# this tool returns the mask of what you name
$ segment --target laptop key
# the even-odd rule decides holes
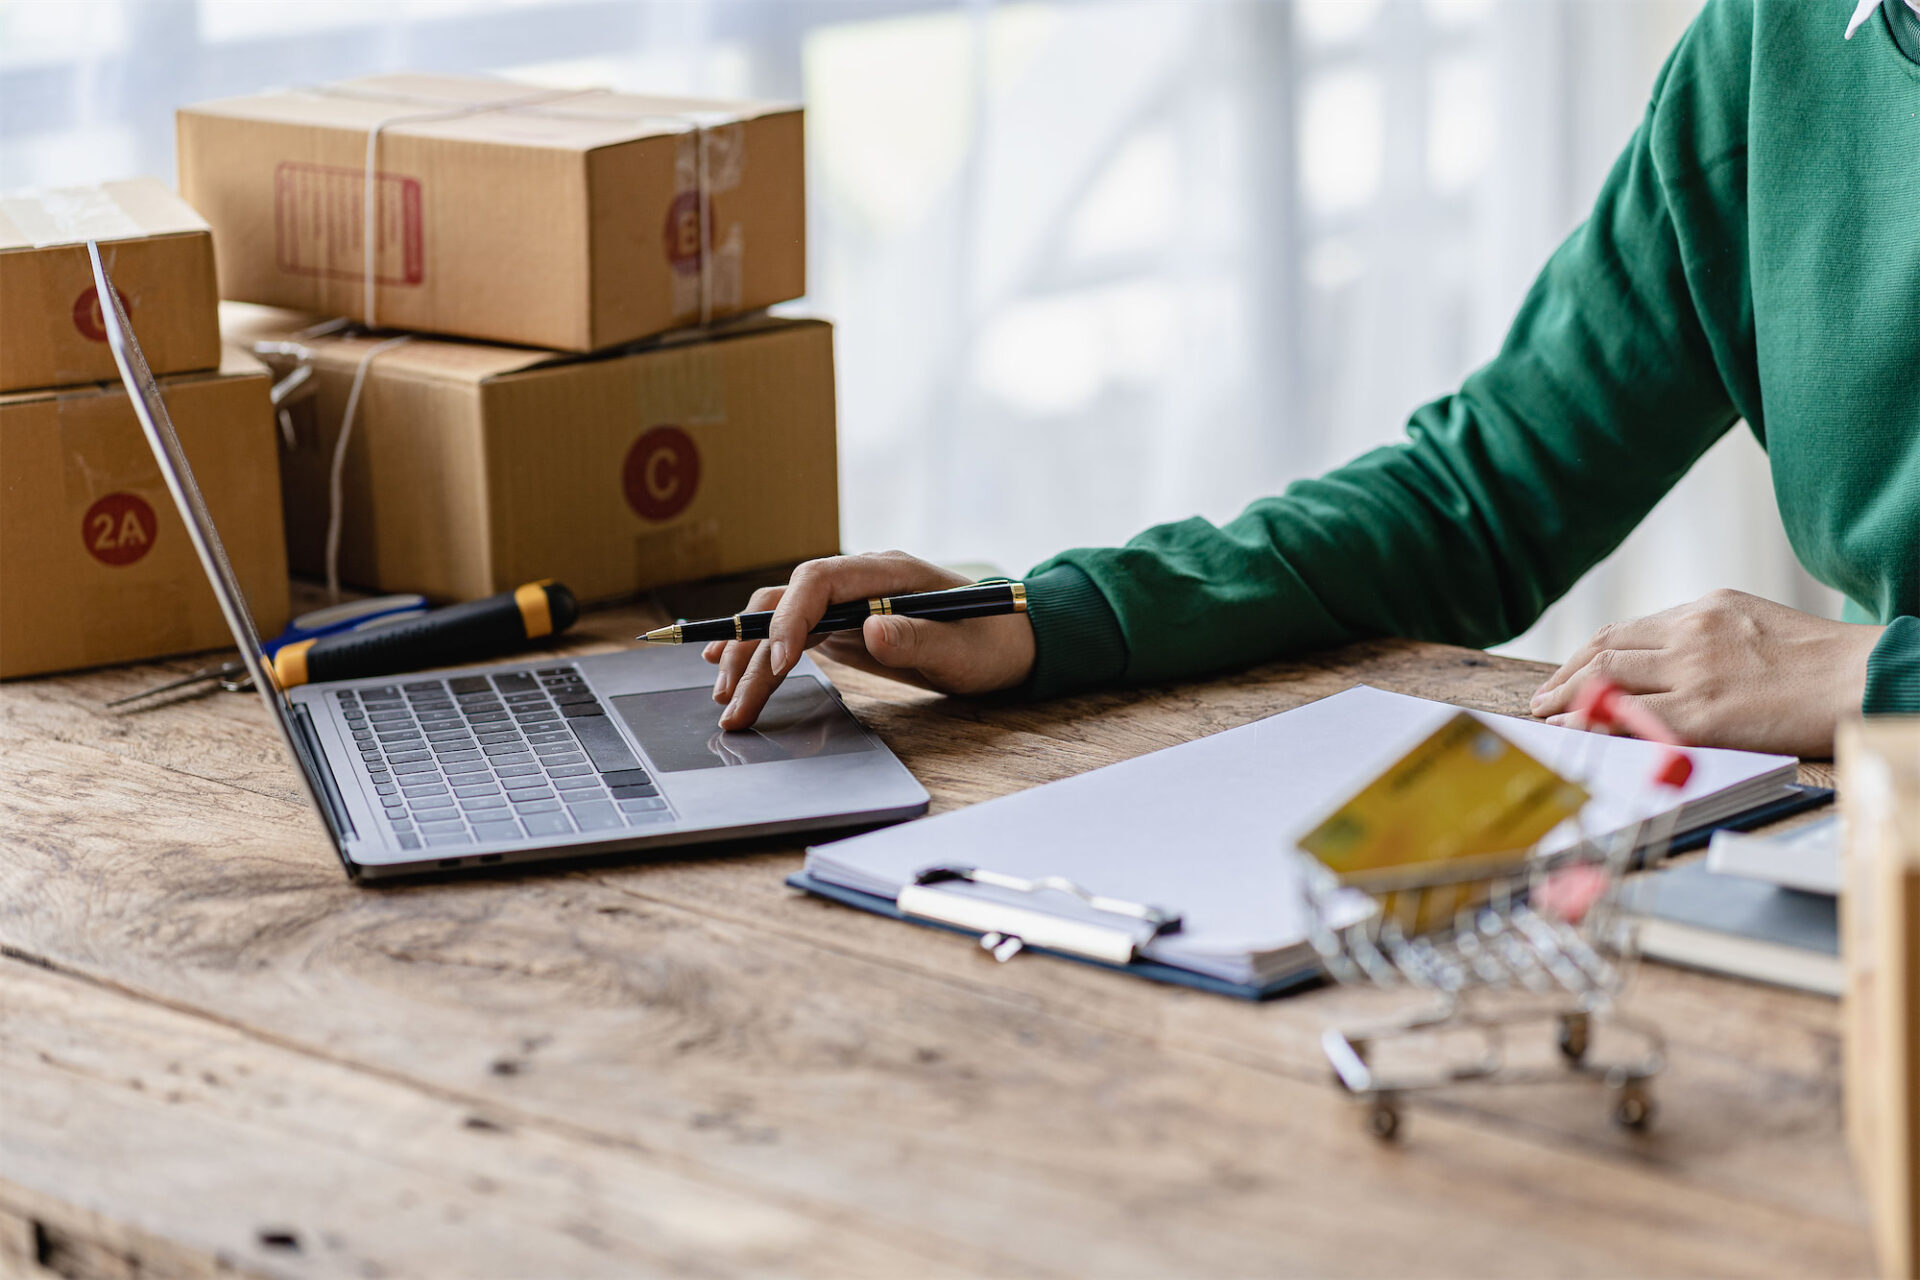
[[[407,850],[418,850],[421,846],[421,837],[416,834],[404,833],[396,835],[396,840],[400,847]]]
[[[510,720],[509,714],[504,710],[475,713],[470,713],[465,717],[468,723],[476,726],[488,724],[506,723]]]
[[[443,772],[450,776],[457,774],[472,773],[477,772],[484,773],[487,768],[487,762],[483,759],[445,761],[441,766]]]
[[[427,820],[419,820],[419,830],[430,835],[466,831],[466,822],[456,814],[445,819]]]
[[[525,815],[523,822],[527,833],[532,836],[547,836],[569,834],[573,829],[572,824],[565,813],[539,813]]]
[[[525,745],[517,740],[517,734],[516,739],[508,742],[488,744],[482,748],[485,754],[490,757],[524,755],[526,751]]]
[[[490,780],[476,783],[472,785],[465,785],[463,779],[463,784],[454,788],[452,794],[463,799],[478,796],[496,796],[502,793],[498,784]]]
[[[484,758],[479,750],[458,750],[441,753],[438,758],[444,763],[454,763],[480,761]]]
[[[555,767],[586,763],[586,757],[582,753],[574,752],[552,755],[545,755],[541,757],[541,762],[550,768]]]
[[[485,676],[455,677],[447,681],[447,686],[456,694],[486,691],[490,688],[489,682]]]
[[[629,812],[624,815],[628,824],[632,826],[639,826],[664,822],[672,820],[674,816],[671,812],[664,810],[657,811]]]
[[[562,713],[569,718],[575,718],[593,716],[604,716],[604,710],[595,699],[589,702],[573,703],[561,707]]]
[[[396,765],[413,763],[434,759],[433,752],[426,750],[395,752],[388,755],[389,762]]]
[[[568,689],[556,690],[553,695],[553,700],[557,703],[563,705],[596,701],[595,696],[583,687],[575,689]]]
[[[606,773],[638,769],[641,764],[626,744],[617,726],[604,715],[570,719],[569,726],[599,772]]]
[[[512,840],[519,840],[521,833],[517,823],[510,820],[501,822],[476,822],[473,827],[473,833],[476,839],[482,842]]]
[[[581,831],[615,828],[622,825],[622,817],[610,803],[600,802],[592,804],[569,806],[569,814]]]
[[[565,777],[552,780],[552,785],[563,791],[589,790],[597,793],[602,788],[598,776],[590,773],[586,773],[576,777]]]
[[[521,740],[521,736],[517,730],[506,727],[499,727],[498,731],[484,731],[477,734],[477,741],[484,746],[491,746],[509,743],[518,744]]]
[[[631,784],[611,788],[611,794],[617,800],[651,797],[659,796],[658,789],[650,784]]]
[[[546,771],[549,777],[558,779],[586,775],[592,772],[590,765],[583,764],[561,765],[548,767]]]
[[[504,700],[507,705],[540,704],[546,703],[546,696],[542,691],[536,690],[505,695]]]
[[[370,722],[376,724],[407,720],[411,718],[411,712],[404,709],[372,711],[367,718]]]
[[[529,730],[524,737],[526,741],[535,745],[559,743],[570,744],[577,740],[564,727],[557,726],[545,731]]]
[[[492,682],[496,689],[505,694],[524,692],[537,688],[537,684],[532,676],[524,672],[498,673],[492,677]]]
[[[644,769],[634,768],[617,771],[603,771],[601,780],[609,786],[635,785],[651,783],[650,775]]]
[[[496,765],[494,772],[499,777],[503,779],[515,777],[522,777],[531,775],[537,777],[540,771],[538,764],[516,764]]]
[[[437,771],[438,767],[432,760],[397,764],[393,766],[393,773],[403,775]]]
[[[503,795],[496,794],[462,798],[457,802],[462,810],[470,812],[478,810],[505,809],[508,803]]]
[[[391,796],[396,794],[399,789],[398,784],[389,782],[389,783],[378,784],[375,789],[377,794],[381,796]]]
[[[557,799],[533,799],[535,800],[516,801],[513,807],[520,814],[533,814],[559,812],[562,807]]]
[[[448,789],[444,782],[436,776],[427,782],[417,778],[401,786],[401,792],[407,799],[415,799],[435,795],[444,795],[448,793]]]
[[[578,742],[567,734],[543,735],[549,736],[557,740],[531,744],[534,752],[544,758],[571,753],[577,753],[580,749]]]
[[[667,809],[667,803],[663,798],[653,797],[651,798],[630,798],[624,799],[616,798],[616,805],[623,812],[630,813],[652,812]]]

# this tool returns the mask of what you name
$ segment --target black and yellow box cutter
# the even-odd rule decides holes
[[[365,630],[349,630],[284,645],[271,658],[275,681],[284,689],[309,683],[412,671],[430,667],[456,665],[514,652],[531,641],[566,631],[579,617],[576,599],[565,585],[544,579],[488,598],[460,603],[410,617],[399,618]]]

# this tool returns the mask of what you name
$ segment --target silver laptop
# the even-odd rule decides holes
[[[771,700],[753,731],[722,732],[710,694],[711,672],[692,645],[568,659],[548,655],[489,666],[277,688],[244,597],[96,244],[88,245],[111,347],[138,417],[249,671],[350,876],[364,878],[880,823],[921,815],[930,798],[892,753],[850,715],[820,668],[804,658]]]

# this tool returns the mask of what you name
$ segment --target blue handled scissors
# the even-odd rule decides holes
[[[345,602],[310,611],[294,618],[280,634],[262,645],[269,659],[284,645],[344,632],[370,629],[406,618],[418,616],[428,611],[427,598],[417,594],[397,594]]]
[[[327,635],[373,628],[428,612],[426,597],[415,594],[401,594],[350,601],[311,611],[294,618],[279,635],[263,643],[263,651],[269,660],[282,646]],[[105,703],[112,708],[197,684],[217,685],[224,691],[240,692],[252,689],[252,681],[241,661],[229,661],[215,666],[203,667],[186,676]]]

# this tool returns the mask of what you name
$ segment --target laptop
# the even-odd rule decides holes
[[[484,666],[280,687],[160,394],[94,242],[87,246],[110,345],[138,418],[249,672],[349,876],[363,879],[892,822],[924,814],[930,797],[896,757],[846,710],[835,688],[809,657],[798,663],[751,731],[721,732],[710,693],[711,672],[693,645],[572,658],[551,655]]]

